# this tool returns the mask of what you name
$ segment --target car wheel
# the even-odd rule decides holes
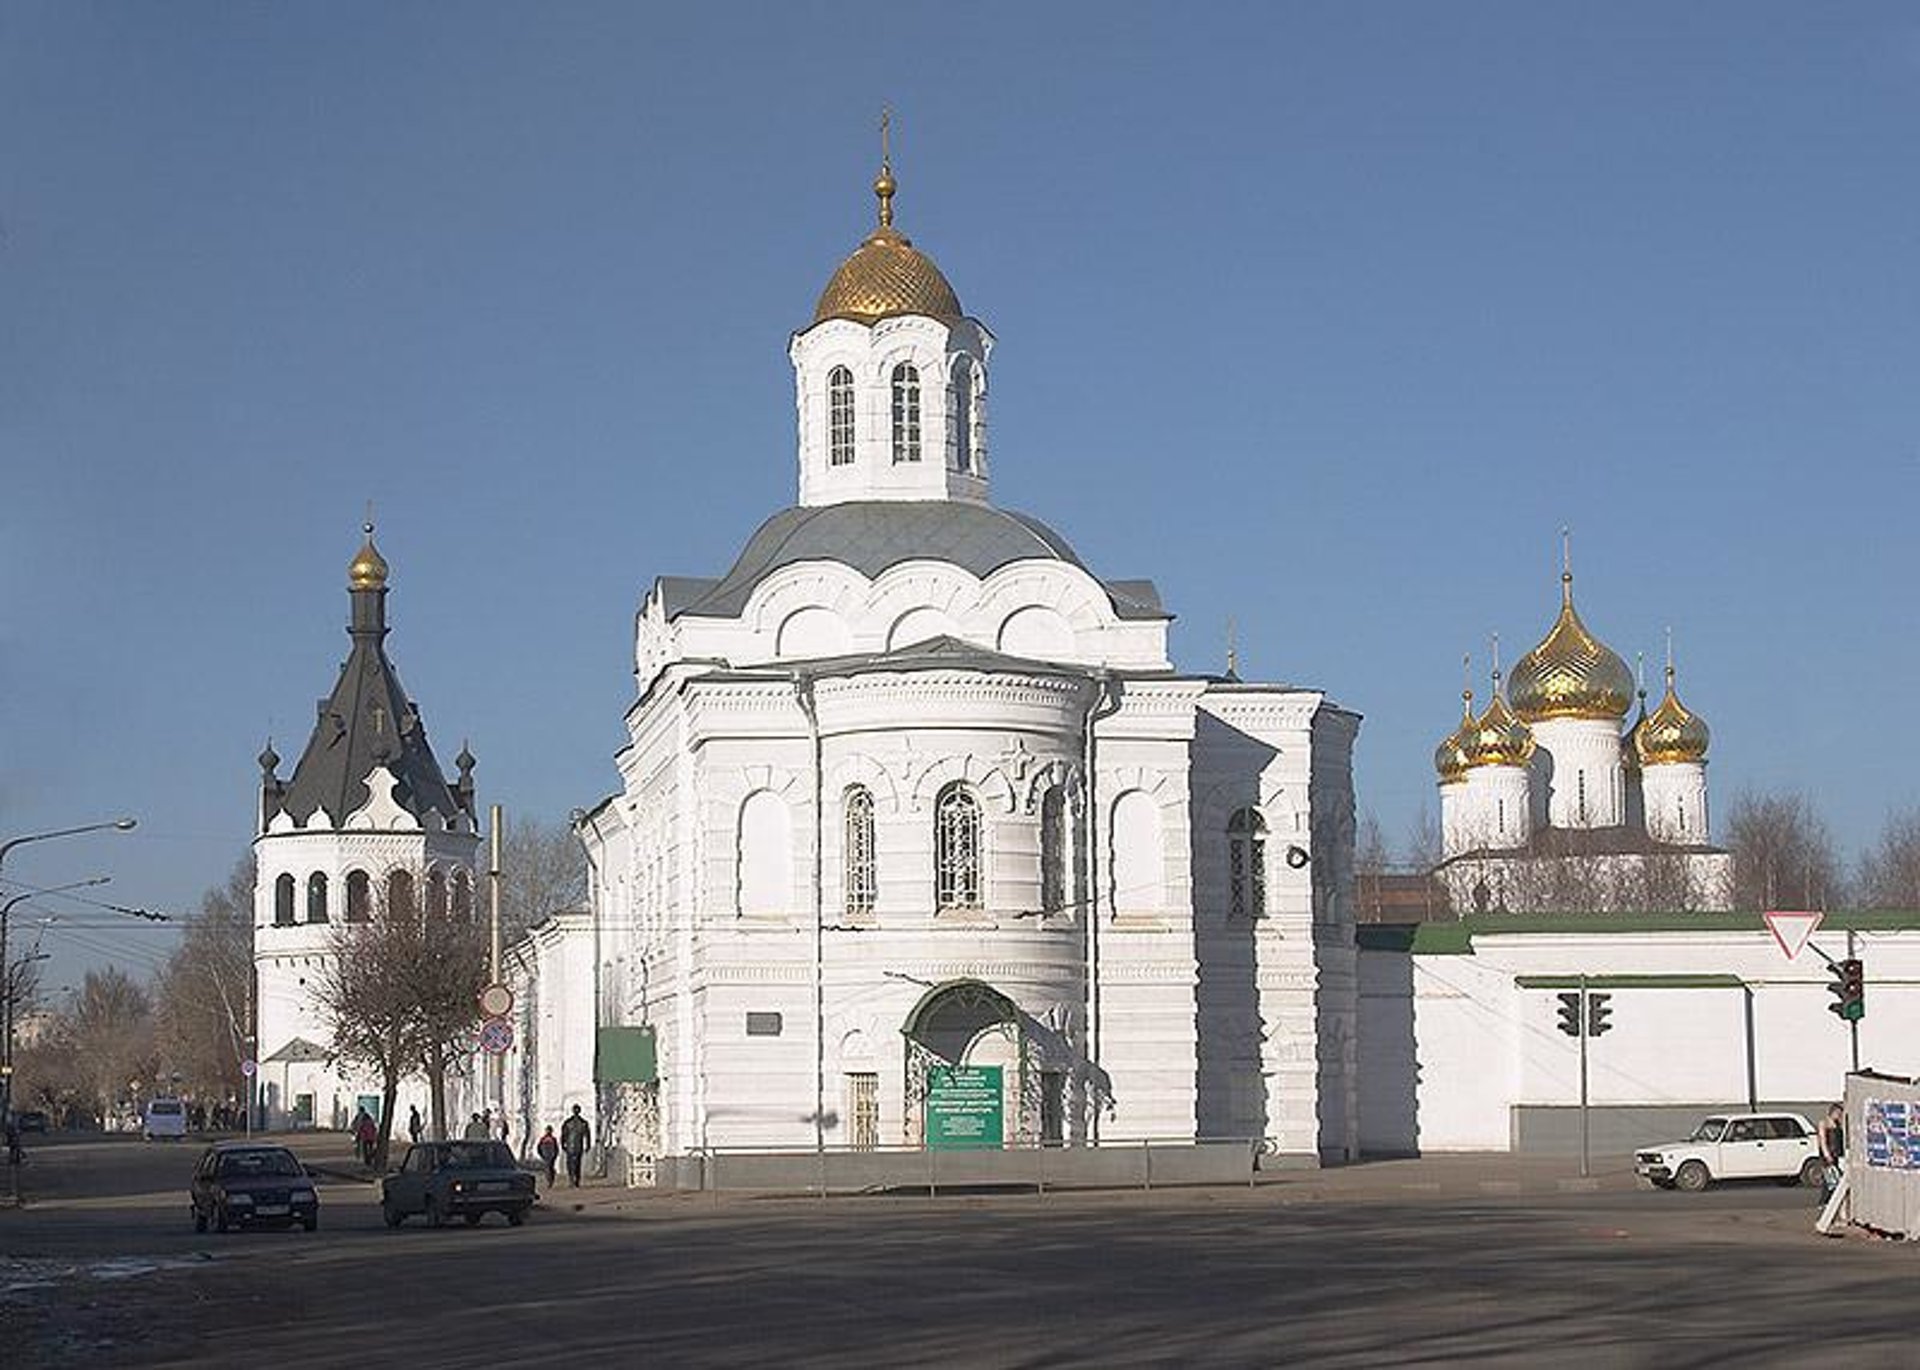
[[[318,1222],[318,1217],[317,1212],[301,1220],[301,1225],[304,1231],[311,1233],[317,1230]]]
[[[403,1224],[407,1215],[401,1212],[389,1202],[382,1202],[382,1214],[385,1224],[390,1228],[397,1228]]]
[[[1688,1161],[1679,1168],[1674,1178],[1675,1187],[1688,1192],[1698,1192],[1704,1190],[1709,1184],[1711,1177],[1705,1165],[1698,1161]]]
[[[445,1226],[446,1218],[437,1199],[430,1195],[426,1201],[426,1219],[430,1227],[439,1228]]]
[[[192,1208],[193,1229],[197,1233],[206,1233],[208,1226],[207,1216],[196,1204]]]
[[[1798,1183],[1811,1188],[1818,1188],[1823,1184],[1825,1175],[1825,1161],[1819,1157],[1810,1157],[1805,1160],[1796,1177]]]
[[[515,1208],[507,1211],[506,1216],[508,1223],[512,1226],[517,1227],[523,1225],[526,1219],[526,1210],[522,1208]]]

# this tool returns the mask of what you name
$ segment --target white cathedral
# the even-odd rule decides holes
[[[1712,845],[1706,772],[1709,731],[1704,721],[1679,700],[1670,645],[1663,698],[1652,712],[1625,661],[1589,631],[1574,608],[1571,566],[1563,570],[1561,611],[1545,638],[1518,661],[1503,688],[1496,657],[1490,700],[1476,716],[1471,690],[1463,691],[1463,717],[1434,752],[1441,804],[1442,860],[1436,873],[1456,912],[1613,912],[1634,906],[1655,911],[1720,910],[1732,907],[1732,856]],[[1638,694],[1639,716],[1622,730]]]
[[[1168,613],[1148,580],[1100,578],[1046,523],[990,502],[988,399],[993,340],[929,258],[893,226],[894,178],[882,166],[876,227],[832,275],[809,322],[791,338],[798,434],[798,501],[768,518],[719,578],[658,578],[638,611],[620,790],[578,819],[589,857],[591,914],[530,938],[523,1043],[529,1107],[545,1113],[579,1094],[541,1021],[592,1019],[601,1043],[598,1108],[609,1142],[646,1161],[714,1150],[935,1145],[939,1081],[989,1081],[987,1145],[1247,1138],[1304,1163],[1357,1154],[1352,750],[1360,718],[1317,690],[1177,671],[1167,656]],[[428,843],[470,844],[469,811],[456,802]],[[611,1042],[638,1038],[646,1045],[616,1065]]]

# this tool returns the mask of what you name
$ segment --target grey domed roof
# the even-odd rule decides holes
[[[946,561],[982,578],[1002,566],[1024,560],[1055,560],[1087,570],[1064,538],[1038,520],[1024,514],[958,501],[857,501],[786,508],[768,519],[755,533],[729,572],[719,580],[663,576],[658,585],[668,619],[687,613],[716,617],[738,617],[756,586],[782,567],[811,560],[835,560],[871,579],[897,563],[923,559]],[[1120,618],[1166,618],[1151,581],[1102,582]]]

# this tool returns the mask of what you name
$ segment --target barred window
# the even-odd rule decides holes
[[[447,881],[444,871],[437,866],[429,871],[427,879],[427,912],[430,919],[445,920],[448,910],[448,898]]]
[[[921,461],[921,417],[919,372],[912,364],[903,363],[896,366],[892,373],[892,458],[895,464]]]
[[[935,851],[936,905],[937,909],[975,909],[983,906],[981,880],[981,811],[978,801],[963,785],[956,783],[945,788],[938,797],[935,808]]]
[[[472,883],[468,872],[463,869],[456,869],[452,882],[452,911],[454,919],[461,921],[467,921],[472,915]]]
[[[852,786],[846,792],[844,802],[844,868],[845,912],[853,918],[871,914],[876,904],[877,890],[875,851],[874,809],[871,793],[863,786]]]
[[[1229,872],[1229,913],[1237,917],[1259,917],[1265,915],[1265,840],[1267,825],[1261,814],[1251,806],[1234,811],[1228,822]]]
[[[970,473],[973,469],[973,376],[971,362],[963,356],[956,359],[952,369],[949,391],[949,406],[953,435],[951,465],[957,471]]]
[[[289,874],[283,874],[276,879],[275,887],[274,923],[278,926],[292,926],[296,921],[295,901],[296,885],[294,877]]]
[[[830,464],[836,466],[850,464],[855,460],[855,404],[852,372],[845,366],[834,367],[828,376],[829,454]]]
[[[416,913],[414,880],[412,874],[404,869],[396,869],[389,874],[387,884],[387,912],[390,917],[411,917]]]
[[[348,922],[368,922],[371,899],[370,879],[365,871],[356,869],[348,873],[346,889],[346,918]]]
[[[328,878],[324,873],[316,872],[310,875],[307,886],[307,922],[323,924],[329,922],[328,909]]]
[[[1043,912],[1050,915],[1062,912],[1066,906],[1065,815],[1065,799],[1063,787],[1055,785],[1045,791],[1041,803],[1040,848],[1041,902]]]

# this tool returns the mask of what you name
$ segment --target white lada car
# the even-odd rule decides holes
[[[1687,1140],[1640,1149],[1635,1153],[1635,1171],[1658,1187],[1696,1192],[1721,1179],[1772,1178],[1783,1184],[1819,1185],[1824,1166],[1814,1130],[1804,1117],[1790,1113],[1736,1113],[1707,1117]]]

